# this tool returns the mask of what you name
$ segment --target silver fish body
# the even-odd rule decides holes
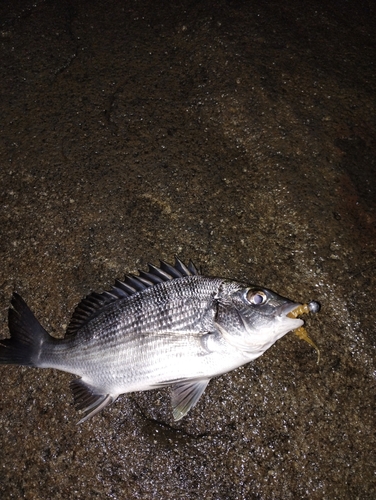
[[[255,359],[286,333],[301,326],[303,320],[286,316],[299,305],[267,289],[219,278],[200,276],[192,263],[186,266],[177,258],[174,266],[161,262],[161,268],[149,265],[149,271],[136,276],[126,276],[124,282],[117,281],[111,290],[102,294],[93,293],[84,299],[76,308],[64,339],[55,339],[44,330],[20,296],[14,293],[9,314],[10,339],[0,340],[0,364],[16,364],[59,369],[79,376],[71,384],[77,408],[84,411],[83,421],[96,413],[123,393],[146,390],[171,385],[173,413],[175,420],[182,418],[197,402],[212,377],[223,374]]]

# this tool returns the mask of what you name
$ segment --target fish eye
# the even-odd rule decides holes
[[[266,294],[262,291],[249,290],[246,295],[246,298],[248,302],[254,305],[261,305],[265,303],[267,299],[267,298]]]

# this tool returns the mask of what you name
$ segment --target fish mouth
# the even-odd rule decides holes
[[[289,321],[291,325],[291,329],[295,329],[303,325],[304,323],[303,319],[297,318],[292,318],[288,316],[288,315],[302,304],[298,303],[295,303],[289,302],[289,303],[282,305],[278,310],[278,316],[285,321],[287,320]]]
[[[291,312],[301,305],[300,303],[294,303],[290,302],[281,306],[280,305],[279,312],[278,310],[280,316],[286,316]]]
[[[307,304],[297,304],[291,311],[291,307],[287,314],[286,318],[291,321],[291,319],[296,322],[296,319],[298,319],[298,316],[302,314],[306,314],[310,312],[314,313],[319,311],[320,307],[320,303],[312,301]],[[300,339],[304,340],[312,346],[316,350],[318,358],[316,359],[318,364],[320,360],[320,351],[317,346],[309,336],[304,327],[301,324],[297,329],[296,326],[294,332]],[[287,310],[290,308],[289,307],[284,308]],[[303,320],[299,320],[303,323],[304,324]],[[290,306],[290,304],[287,305]]]

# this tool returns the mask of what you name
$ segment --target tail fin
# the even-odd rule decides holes
[[[48,341],[51,337],[49,335],[40,324],[23,299],[16,293],[14,292],[11,303],[13,308],[9,308],[8,317],[8,322],[11,338],[9,339],[0,339],[0,364],[13,364],[31,366],[39,366],[39,360],[42,350],[44,342]]]

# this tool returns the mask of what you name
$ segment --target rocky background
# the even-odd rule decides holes
[[[173,423],[168,389],[122,396],[116,403],[80,426],[68,386],[72,376],[58,371],[1,366],[2,392],[0,402],[0,496],[5,499],[331,499],[372,499],[376,498],[375,375],[376,200],[375,5],[366,1],[260,1],[62,0],[7,0],[0,3],[0,96],[1,102],[0,139],[0,274],[1,338],[8,336],[7,311],[14,289],[23,296],[49,333],[61,338],[75,306],[89,291],[106,289],[119,277],[162,259],[191,259],[208,275],[234,278],[266,286],[296,301],[319,300],[323,311],[307,319],[307,331],[321,348],[322,358],[317,366],[315,350],[290,333],[254,362],[212,381],[194,410],[179,423]]]

